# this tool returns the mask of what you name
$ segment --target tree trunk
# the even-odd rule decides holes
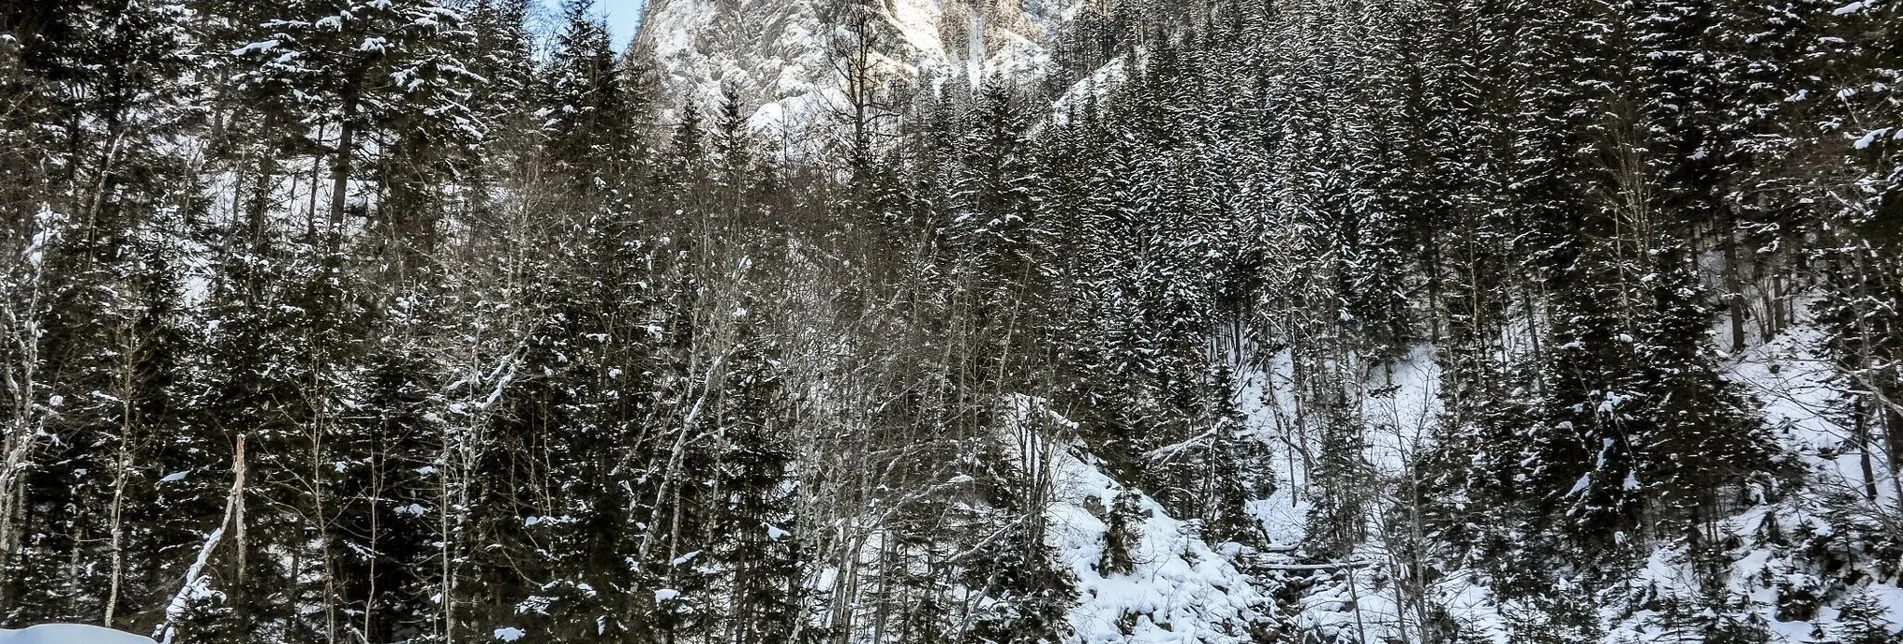
[[[1743,291],[1739,271],[1739,262],[1734,217],[1730,208],[1723,208],[1725,219],[1719,232],[1721,236],[1725,267],[1723,276],[1728,308],[1731,337],[1731,352],[1742,352],[1746,346],[1745,329],[1746,300]]]
[[[113,494],[109,509],[109,529],[110,573],[109,586],[102,622],[103,627],[112,629],[124,573],[124,539],[123,512],[126,485],[129,479],[132,456],[133,431],[137,421],[133,407],[136,367],[135,359],[138,352],[136,331],[129,322],[121,328],[123,344],[119,374],[119,397],[121,409],[121,430],[114,472]]]
[[[350,176],[352,171],[355,143],[357,114],[360,103],[359,81],[365,73],[360,67],[353,75],[344,96],[339,136],[331,171],[331,191],[329,209],[329,227],[333,233],[341,231],[344,217]]]
[[[257,165],[258,171],[250,202],[246,208],[247,226],[253,245],[257,246],[263,243],[269,199],[273,181],[278,169],[276,150],[268,141],[261,151]],[[266,134],[276,132],[279,119],[275,114],[266,118],[263,128]]]
[[[1860,468],[1865,490],[1867,500],[1875,501],[1879,495],[1873,469],[1872,448],[1869,430],[1868,416],[1864,408],[1864,395],[1855,395],[1851,412],[1853,422],[1853,438],[1860,453]]]

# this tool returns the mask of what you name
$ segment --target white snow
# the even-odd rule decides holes
[[[208,534],[194,561],[187,569],[182,586],[168,603],[165,612],[165,620],[160,627],[158,633],[165,644],[171,644],[177,632],[172,624],[181,618],[192,600],[211,596],[214,591],[210,587],[210,579],[201,573],[224,535],[225,527],[221,525]]]
[[[266,40],[264,41],[250,43],[242,47],[233,50],[229,53],[234,56],[242,56],[254,53],[261,53],[268,52],[277,48],[282,43],[278,40]]]
[[[1861,460],[1865,455],[1850,442],[1851,430],[1838,421],[1846,404],[1841,385],[1825,351],[1823,331],[1802,321],[1739,355],[1724,374],[1758,402],[1766,423],[1776,432],[1784,450],[1808,471],[1803,490],[1786,490],[1777,503],[1748,505],[1719,523],[1720,539],[1732,545],[1723,553],[1729,569],[1724,585],[1732,600],[1746,602],[1740,610],[1765,621],[1776,644],[1809,644],[1818,633],[1834,633],[1841,603],[1854,596],[1867,593],[1886,609],[1889,622],[1903,625],[1903,590],[1889,583],[1844,584],[1845,571],[1824,571],[1798,535],[1829,536],[1841,517],[1825,520],[1824,492],[1841,489],[1854,492],[1843,497],[1867,504],[1872,517],[1897,503],[1893,469],[1877,449],[1871,454],[1876,499],[1866,499]],[[1683,543],[1655,544],[1641,567],[1597,598],[1605,644],[1669,641],[1675,636],[1652,599],[1671,598],[1698,606],[1706,591]],[[1442,582],[1436,592],[1451,616],[1484,639],[1504,644],[1511,641],[1503,625],[1502,610],[1487,593],[1485,580],[1457,574]],[[1811,593],[1817,599],[1816,616],[1806,619],[1779,613],[1782,592]],[[1882,575],[1875,561],[1847,561],[1866,577]],[[1787,536],[1780,541],[1766,538],[1771,525]],[[1627,487],[1640,484],[1628,476]],[[1759,491],[1752,498],[1768,498]]]
[[[1133,556],[1135,566],[1129,574],[1103,573],[1105,524],[1088,507],[1111,507],[1123,487],[1101,471],[1096,458],[1072,446],[1058,450],[1049,463],[1054,488],[1052,502],[1046,510],[1047,542],[1056,552],[1060,565],[1075,577],[1079,602],[1067,614],[1077,642],[1144,644],[1241,644],[1253,641],[1250,629],[1266,620],[1269,600],[1222,552],[1201,540],[1191,526],[1170,516],[1149,495],[1139,493],[1139,506],[1143,515]],[[1071,422],[1043,408],[1040,400],[1017,396],[1012,404],[1014,425],[1022,426],[1033,413],[1047,414],[1060,426],[1072,426]],[[1229,554],[1238,551],[1234,544],[1226,544]]]
[[[1167,515],[1155,501],[1142,494],[1139,507],[1150,516],[1142,522],[1134,554],[1135,568],[1130,574],[1106,574],[1101,571],[1106,524],[1084,508],[1084,499],[1093,498],[1108,508],[1123,488],[1078,457],[1065,455],[1056,466],[1063,482],[1055,503],[1048,510],[1049,538],[1061,561],[1076,578],[1080,603],[1070,611],[1069,621],[1081,642],[1177,643],[1250,643],[1250,627],[1263,620],[1267,600],[1226,557],[1190,533],[1183,523]],[[1127,633],[1120,622],[1135,618]]]
[[[154,644],[153,640],[143,636],[95,626],[71,624],[43,624],[20,629],[0,629],[0,644]]]
[[[1858,150],[1863,150],[1868,148],[1879,139],[1888,134],[1890,128],[1878,128],[1880,129],[1870,131],[1853,143],[1853,147]]]

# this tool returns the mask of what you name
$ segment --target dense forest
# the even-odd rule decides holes
[[[838,92],[821,136],[787,136],[749,126],[758,96],[673,94],[639,50],[617,51],[590,1],[472,0],[9,0],[0,18],[0,626],[73,621],[147,634],[167,644],[260,642],[1001,643],[1058,642],[1896,642],[1903,609],[1903,2],[1881,0],[1087,0],[1077,4],[1041,76],[900,73],[881,63],[879,43],[897,38],[871,0],[823,1]],[[1220,602],[1140,590],[1207,570]]]

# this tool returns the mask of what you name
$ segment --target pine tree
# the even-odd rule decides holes
[[[470,98],[471,108],[477,112],[476,121],[489,126],[483,140],[487,154],[481,155],[492,160],[494,179],[509,179],[527,171],[525,155],[539,130],[539,122],[530,114],[536,109],[534,43],[529,24],[529,0],[482,0],[469,10],[466,28],[475,35],[464,43],[469,56],[468,70],[485,81],[476,85]]]
[[[358,377],[346,384],[357,403],[327,442],[337,456],[330,485],[334,495],[335,559],[333,572],[340,580],[331,590],[346,604],[345,612],[357,617],[351,629],[378,639],[397,639],[431,631],[437,618],[430,596],[444,591],[434,577],[441,552],[432,544],[448,536],[438,533],[438,513],[448,512],[428,480],[442,449],[431,441],[441,438],[440,384],[433,381],[439,369],[420,349],[420,339],[428,336],[433,317],[427,292],[405,293],[383,311],[387,335],[366,351]]]
[[[948,240],[975,275],[989,305],[1011,308],[1009,285],[1024,284],[1037,277],[1031,273],[1040,261],[1031,255],[1043,246],[1033,209],[1035,170],[1030,166],[1031,150],[1022,137],[1027,121],[1011,88],[995,82],[981,87],[968,115],[969,127],[960,146],[963,156],[956,167],[959,172],[950,188],[953,212],[948,228]]]
[[[795,457],[785,440],[783,386],[764,347],[743,345],[726,392],[722,392],[721,411],[714,419],[717,467],[708,538],[713,550],[708,554],[730,569],[725,612],[730,623],[725,630],[730,637],[748,641],[772,642],[789,641],[799,615],[802,556],[800,538],[790,531],[797,527],[796,482],[787,476]],[[765,339],[742,340],[757,344]]]
[[[707,186],[709,173],[706,134],[698,105],[690,101],[681,110],[666,148],[651,168],[648,180],[651,192],[658,198],[654,207],[659,217],[675,226],[698,226],[706,215],[705,195],[700,192]]]
[[[188,200],[174,185],[187,175],[184,161],[165,146],[188,125],[194,88],[188,80],[189,38],[179,19],[186,9],[173,3],[82,3],[66,7],[24,6],[0,12],[0,33],[9,65],[1,95],[8,108],[0,132],[34,152],[34,158],[4,170],[5,209],[15,215],[0,233],[9,252],[19,252],[31,273],[9,272],[5,299],[10,337],[5,382],[14,396],[8,439],[0,525],[0,567],[15,573],[0,589],[0,606],[103,622],[124,621],[128,606],[143,606],[150,576],[126,551],[143,549],[139,535],[158,467],[151,454],[159,437],[151,423],[171,420],[162,403],[171,390],[167,375],[152,372],[179,357],[180,343],[173,326],[175,267],[160,258],[178,222],[157,210]],[[67,552],[64,571],[50,568],[50,547]],[[35,383],[34,374],[44,372],[55,380]]]
[[[287,137],[278,147],[313,151],[328,158],[327,224],[333,231],[344,225],[351,197],[350,181],[358,176],[367,141],[384,126],[394,126],[407,140],[398,149],[431,157],[451,147],[432,149],[423,142],[453,136],[479,137],[481,128],[471,123],[463,104],[468,73],[454,57],[455,41],[469,34],[458,29],[460,14],[432,0],[414,0],[329,3],[323,0],[286,0],[265,10],[273,13],[248,36],[257,39],[233,50],[236,88],[263,104],[263,129],[273,137]],[[276,149],[261,150],[258,174],[263,184],[275,174]],[[300,133],[294,123],[316,116],[325,127],[315,135]],[[261,225],[264,195],[251,205],[253,229]],[[412,163],[425,164],[427,160],[413,157]],[[258,194],[268,195],[269,187],[261,187]]]
[[[1115,496],[1108,511],[1103,548],[1104,560],[1099,568],[1106,574],[1128,574],[1133,571],[1137,562],[1137,551],[1142,531],[1142,512],[1137,494],[1126,488]]]
[[[540,110],[547,157],[567,183],[565,188],[596,196],[619,186],[627,177],[635,160],[638,129],[628,90],[624,85],[606,26],[595,13],[593,0],[566,0],[562,5],[562,28],[555,40],[553,54],[542,73],[545,78]]]
[[[470,69],[462,57],[473,44],[474,34],[466,29],[461,13],[427,4],[414,10],[399,46],[403,48],[388,75],[391,90],[373,125],[382,133],[383,149],[377,173],[383,194],[375,214],[387,244],[397,249],[396,255],[407,269],[423,263],[439,242],[439,222],[451,210],[456,187],[468,182],[480,160],[473,154],[495,126],[483,120],[484,114],[471,107],[478,84],[488,81]]]
[[[1056,567],[1050,546],[1044,542],[1042,522],[1036,519],[1042,508],[1031,503],[1041,491],[1026,485],[1026,474],[1008,466],[1003,460],[995,460],[996,466],[986,466],[979,481],[984,510],[978,510],[977,524],[964,531],[974,539],[995,535],[989,547],[965,550],[965,559],[956,562],[962,570],[960,583],[996,600],[980,606],[966,630],[957,633],[958,641],[971,643],[1011,641],[1024,642],[1061,642],[1068,629],[1062,614],[1074,593],[1069,575]],[[1028,521],[1017,518],[1029,513]]]
[[[1734,385],[1719,376],[1708,336],[1715,315],[1705,303],[1710,300],[1698,287],[1689,259],[1681,252],[1662,253],[1658,272],[1653,274],[1654,307],[1645,318],[1638,349],[1641,371],[1634,375],[1634,390],[1646,392],[1642,401],[1649,424],[1647,443],[1636,474],[1647,494],[1659,506],[1652,511],[1662,517],[1689,519],[1694,524],[1712,519],[1721,492],[1757,473],[1771,471],[1772,440],[1765,434]]]
[[[1831,633],[1843,644],[1889,644],[1899,641],[1900,635],[1886,617],[1887,610],[1868,590],[1854,594],[1841,605],[1838,619]]]

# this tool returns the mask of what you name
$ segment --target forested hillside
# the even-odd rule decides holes
[[[0,628],[73,621],[184,643],[1225,643],[1898,642],[1903,614],[1903,5],[1895,0],[1104,0],[971,3],[969,16],[1039,16],[1036,69],[894,63],[892,42],[922,42],[890,1],[800,2],[798,24],[729,29],[677,59],[651,44],[619,53],[587,0],[9,0],[0,18]],[[786,127],[775,58],[700,70],[693,61],[746,59],[755,32],[801,67],[802,128]]]

